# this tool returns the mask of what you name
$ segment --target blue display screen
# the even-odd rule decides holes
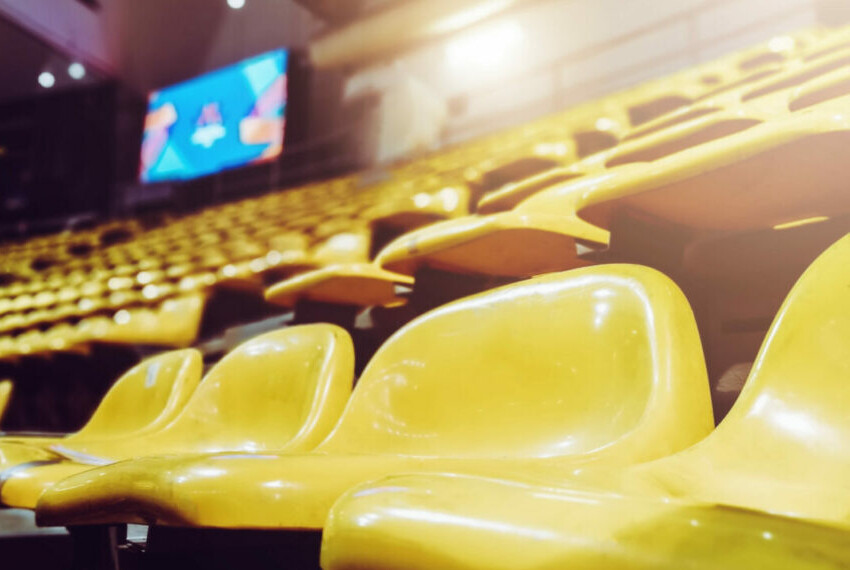
[[[189,179],[248,164],[268,160],[279,156],[283,149],[287,92],[287,73],[288,51],[278,50],[248,59],[239,63],[151,93],[149,99],[142,144],[140,178],[144,182]]]

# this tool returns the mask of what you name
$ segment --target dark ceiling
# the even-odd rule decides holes
[[[0,18],[0,102],[30,97],[49,91],[71,88],[83,84],[90,84],[102,78],[94,71],[89,68],[86,78],[82,81],[72,80],[66,72],[71,60],[10,22]],[[56,78],[56,85],[50,90],[42,88],[38,83],[38,75],[45,70],[51,71]]]

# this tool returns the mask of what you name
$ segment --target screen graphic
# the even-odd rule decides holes
[[[287,88],[287,50],[277,50],[160,90],[150,93],[142,141],[140,175],[141,182],[190,179],[246,164],[260,162],[279,156],[283,149]]]

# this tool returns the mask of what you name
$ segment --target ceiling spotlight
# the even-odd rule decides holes
[[[228,6],[232,8],[237,10],[242,8],[245,4],[245,0],[227,0],[227,2]]]
[[[44,88],[50,88],[54,86],[55,82],[55,76],[51,72],[47,71],[43,71],[38,77],[38,83]]]
[[[517,22],[511,20],[507,20],[489,26],[485,28],[474,29],[456,38],[448,43],[445,48],[445,54],[450,66],[465,73],[471,70],[479,71],[496,69],[506,61],[523,38],[523,30]]]
[[[86,69],[83,64],[78,62],[74,62],[69,65],[67,71],[69,76],[76,80],[80,80],[84,78],[86,74]]]

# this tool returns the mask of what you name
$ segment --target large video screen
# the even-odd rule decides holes
[[[257,56],[233,65],[151,93],[149,99],[141,150],[140,178],[142,182],[154,182],[189,179],[240,166],[272,159],[280,155],[283,149],[287,93],[287,50],[278,50]]]

